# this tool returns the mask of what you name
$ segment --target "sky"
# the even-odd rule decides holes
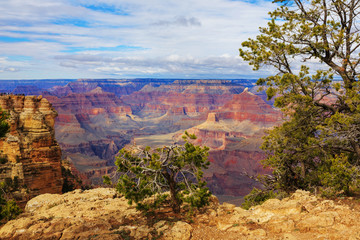
[[[211,79],[220,78],[254,78],[267,75],[267,70],[253,72],[251,67],[238,56],[241,42],[257,35],[259,26],[265,26],[269,18],[267,13],[277,7],[268,0],[0,0],[0,79],[65,79],[88,78],[203,78]]]

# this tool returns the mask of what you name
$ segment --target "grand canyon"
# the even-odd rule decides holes
[[[282,122],[281,112],[273,108],[270,102],[266,102],[265,93],[257,91],[253,80],[185,80],[163,79],[125,79],[121,80],[107,79],[100,80],[88,79],[77,80],[44,80],[40,82],[28,81],[4,81],[2,92],[23,95],[41,95],[50,102],[58,114],[55,120],[55,136],[62,151],[62,158],[71,168],[72,172],[82,179],[84,184],[102,185],[102,175],[112,175],[116,170],[114,159],[119,150],[127,145],[149,146],[154,147],[180,143],[182,134],[186,131],[197,136],[196,144],[209,146],[210,150],[209,159],[211,163],[210,168],[205,171],[205,178],[211,191],[221,199],[229,201],[245,195],[258,183],[248,177],[270,172],[261,166],[260,161],[265,155],[259,148],[264,131]]]

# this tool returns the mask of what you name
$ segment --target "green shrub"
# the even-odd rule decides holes
[[[284,192],[276,192],[272,190],[264,190],[256,188],[253,188],[251,192],[247,195],[244,198],[244,202],[242,203],[242,207],[247,210],[251,207],[254,206],[262,204],[264,202],[269,199],[276,198],[281,199],[287,196],[288,195]]]
[[[197,137],[186,132],[183,138],[186,144],[166,146],[152,150],[148,146],[144,149],[137,149],[134,147],[131,149],[122,149],[116,159],[116,164],[119,172],[123,173],[120,177],[115,188],[129,200],[129,204],[136,203],[138,209],[145,211],[156,208],[168,202],[175,213],[180,212],[181,205],[185,202],[187,202],[191,212],[193,208],[200,208],[208,204],[211,194],[206,186],[206,182],[202,181],[203,173],[202,169],[206,169],[210,163],[207,159],[209,148],[205,147],[195,146],[189,141]],[[109,177],[104,176],[104,182],[111,184]],[[147,198],[153,196],[153,201],[143,201]]]
[[[18,206],[14,200],[8,199],[8,197],[6,197],[7,194],[10,195],[9,192],[9,188],[10,187],[6,186],[5,182],[0,182],[0,222],[6,221],[5,222],[15,218],[17,218],[15,217],[21,213],[21,209]]]
[[[324,165],[319,169],[319,175],[322,186],[320,189],[323,196],[328,197],[334,197],[337,195],[350,195],[351,186],[358,186],[359,180],[359,173],[357,168],[349,163],[347,156],[341,155],[342,156],[337,156],[333,158],[328,159]]]
[[[4,204],[0,204],[0,221],[4,219],[6,221],[8,221],[16,218],[22,211],[19,207],[14,200],[8,200],[10,201],[5,201]]]

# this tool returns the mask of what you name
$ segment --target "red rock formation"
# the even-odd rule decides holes
[[[269,173],[269,169],[263,169],[259,161],[265,158],[265,154],[259,148],[263,134],[263,130],[278,124],[281,120],[281,113],[267,104],[259,97],[245,90],[242,94],[233,95],[233,99],[217,110],[208,114],[207,120],[203,123],[187,130],[188,132],[196,135],[195,144],[204,145],[210,148],[210,153],[209,158],[212,163],[210,169],[205,171],[205,177],[211,190],[216,194],[221,195],[227,195],[242,196],[247,194],[257,183],[244,174],[245,173],[255,176],[259,174]],[[175,138],[180,141],[180,134]]]
[[[263,123],[264,124],[268,123],[273,124],[281,121],[282,116],[280,111],[273,109],[272,106],[266,103],[258,96],[246,90],[240,94],[234,95],[231,101],[227,102],[219,111],[218,117],[221,119],[233,119],[239,121],[249,120],[253,122]]]
[[[132,114],[130,106],[125,104],[118,98],[113,93],[105,92],[100,88],[97,88],[89,92],[80,94],[70,94],[64,97],[60,98],[54,98],[56,97],[49,98],[53,105],[59,113],[63,112],[76,114],[83,113],[81,114],[97,115],[105,113],[125,114]]]
[[[25,185],[29,193],[28,198],[45,193],[61,193],[62,189],[61,162],[61,151],[59,146],[55,139],[54,127],[56,112],[45,98],[32,96],[4,95],[0,97],[0,107],[9,113],[10,132],[0,142],[0,151],[2,156],[7,158],[8,162],[0,167],[2,168],[7,167],[9,171],[5,171],[0,174],[0,181],[10,178],[18,177],[22,185]]]

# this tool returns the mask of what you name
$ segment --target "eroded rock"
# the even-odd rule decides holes
[[[213,205],[193,217],[193,222],[187,222],[186,213],[183,213],[183,219],[178,219],[180,215],[175,217],[170,214],[168,218],[162,219],[152,218],[148,219],[133,207],[129,206],[124,198],[117,197],[114,189],[99,188],[85,191],[78,190],[61,195],[53,194],[40,195],[28,202],[25,213],[15,220],[10,221],[0,228],[0,239],[149,239],[153,238],[164,239],[291,239],[356,239],[360,236],[359,207],[354,209],[345,204],[315,197],[304,191],[298,191],[290,197],[282,200],[269,200],[264,203],[249,210],[245,210],[230,204]],[[352,205],[360,203],[354,201]]]

